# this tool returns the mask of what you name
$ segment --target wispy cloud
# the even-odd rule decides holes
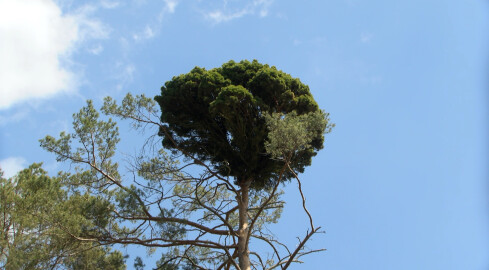
[[[101,44],[97,44],[97,45],[93,47],[88,49],[88,52],[94,55],[99,55],[103,50],[104,49],[102,45]]]
[[[4,159],[0,160],[0,167],[4,173],[3,177],[8,178],[9,178],[13,176],[21,170],[25,168],[26,161],[24,158],[20,157],[11,157]]]
[[[164,4],[161,10],[157,16],[150,22],[140,31],[132,35],[133,40],[137,42],[140,41],[151,39],[158,35],[161,30],[163,21],[166,15],[174,13],[179,2],[178,0],[164,0]]]
[[[16,111],[12,112],[13,111],[5,111],[0,113],[0,127],[6,126],[7,125],[11,123],[16,123],[20,121],[26,117],[30,114],[30,109],[27,107],[19,107]]]
[[[65,64],[70,62],[71,56],[80,43],[85,40],[107,38],[109,34],[108,28],[101,22],[91,17],[95,7],[85,6],[70,14],[64,14],[54,0],[37,1],[21,0],[14,1],[0,1],[0,52],[0,97],[0,110],[9,108],[13,105],[29,100],[48,98],[59,93],[76,91],[78,78]]]
[[[114,1],[102,0],[100,3],[100,5],[104,8],[108,9],[112,9],[116,8],[120,6],[120,2]]]
[[[165,10],[169,13],[174,13],[177,5],[178,5],[178,1],[176,0],[164,0],[165,4]]]
[[[142,41],[140,40],[150,39],[154,37],[155,35],[155,33],[153,29],[148,25],[146,25],[146,26],[142,32],[138,33],[133,35],[133,39],[136,41]]]
[[[369,32],[362,32],[360,36],[360,41],[363,43],[370,43],[373,38],[373,34],[372,34]]]
[[[67,15],[74,18],[76,23],[80,41],[84,41],[90,39],[107,39],[110,34],[110,28],[92,15],[98,10],[98,7],[90,5],[85,5],[76,10],[73,14]]]
[[[132,0],[132,2],[139,6],[143,5],[147,3],[147,0]]]
[[[294,38],[291,43],[295,46],[316,46],[314,47],[324,46],[324,45],[327,41],[326,37],[322,36],[316,36],[316,37],[305,39]]]
[[[207,11],[207,8],[203,12],[205,17],[210,20],[216,23],[226,22],[231,20],[240,18],[247,15],[257,15],[261,17],[265,17],[268,15],[270,6],[273,2],[273,0],[250,0],[244,2],[246,3],[232,4],[228,0],[223,0],[220,7]]]
[[[248,10],[244,9],[237,12],[231,13],[226,13],[220,10],[213,11],[208,13],[206,17],[215,22],[215,23],[219,23],[224,22],[243,17],[244,15],[248,14]]]
[[[126,63],[120,62],[116,64],[116,69],[115,67],[116,73],[116,78],[119,82],[115,88],[119,91],[124,90],[124,89],[127,85],[133,81],[135,72],[136,72],[136,69],[134,65],[130,63]]]

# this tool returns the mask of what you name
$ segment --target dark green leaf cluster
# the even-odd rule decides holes
[[[265,146],[269,131],[264,116],[275,112],[284,115],[294,112],[299,115],[320,111],[307,86],[298,79],[271,66],[262,64],[255,60],[254,61],[228,62],[221,67],[208,70],[196,66],[191,72],[174,77],[161,88],[161,95],[154,97],[162,109],[161,120],[166,126],[159,133],[164,136],[163,143],[164,147],[189,154],[201,160],[210,162],[221,175],[235,177],[237,184],[252,181],[251,186],[255,188],[270,186],[278,178],[283,162],[271,158],[271,154],[267,152]],[[298,172],[303,172],[304,168],[311,164],[311,159],[323,146],[323,134],[319,133],[313,138],[307,146],[296,152],[290,163],[292,168]],[[292,176],[286,175],[285,180]]]

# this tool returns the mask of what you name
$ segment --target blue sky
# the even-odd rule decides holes
[[[10,175],[33,162],[43,161],[46,169],[53,173],[60,168],[52,156],[39,148],[38,139],[70,129],[71,118],[90,98],[99,106],[103,97],[109,95],[119,100],[128,92],[156,96],[161,86],[173,76],[188,72],[195,66],[214,68],[229,60],[255,59],[275,66],[308,84],[320,107],[329,112],[337,127],[327,137],[325,147],[302,176],[309,209],[326,233],[315,238],[310,246],[326,248],[326,252],[306,257],[304,265],[296,265],[293,269],[489,269],[488,99],[489,49],[489,6],[487,1],[384,1],[334,0],[330,1],[228,0],[205,1],[195,0],[104,0],[82,1],[24,0],[0,0],[0,166]],[[300,236],[307,227],[306,215],[302,224],[297,216],[302,214],[295,184],[286,187],[287,206],[280,223],[272,228],[287,241],[294,243],[291,227]],[[127,247],[125,252],[133,254],[139,252]],[[132,256],[127,263],[132,266]]]

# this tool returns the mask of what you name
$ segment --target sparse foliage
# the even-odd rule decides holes
[[[57,138],[47,136],[40,141],[43,148],[55,154],[58,161],[72,162],[75,170],[63,174],[62,180],[67,191],[83,199],[81,217],[87,221],[76,227],[65,227],[63,232],[79,242],[106,247],[116,244],[145,246],[149,252],[162,251],[161,257],[157,264],[158,269],[285,269],[305,255],[321,250],[308,250],[304,245],[320,228],[313,225],[312,218],[305,206],[305,201],[297,174],[311,163],[311,159],[323,145],[323,134],[331,129],[327,115],[319,110],[307,87],[299,81],[273,67],[255,62],[244,61],[239,63],[230,62],[217,69],[208,71],[197,68],[166,83],[161,96],[156,98],[162,109],[161,113],[155,101],[144,96],[127,95],[120,105],[110,97],[106,98],[101,110],[107,117],[102,118],[90,100],[74,117],[72,134],[63,133]],[[295,178],[298,182],[304,209],[310,220],[310,228],[295,248],[289,248],[278,240],[267,228],[269,224],[278,222],[284,205],[280,185]],[[116,148],[120,139],[117,125],[110,117],[131,121],[132,127],[141,131],[150,130],[150,135],[139,153],[131,159],[126,171],[120,171]],[[259,241],[269,247],[262,250],[249,250],[250,243]],[[140,258],[134,265],[140,268],[145,265]],[[162,137],[163,149],[159,137],[155,136],[157,132]]]

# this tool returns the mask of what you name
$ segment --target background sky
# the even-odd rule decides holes
[[[325,147],[302,176],[309,210],[326,233],[315,237],[310,246],[328,250],[305,258],[306,264],[296,265],[292,269],[328,269],[341,270],[374,269],[489,269],[489,197],[488,142],[489,6],[487,1],[413,0],[409,1],[311,0],[300,1],[278,0],[126,0],[59,1],[47,0],[0,0],[0,166],[9,176],[32,163],[43,161],[46,169],[53,174],[61,168],[52,155],[40,149],[38,140],[48,134],[56,135],[63,130],[69,131],[73,115],[91,98],[99,108],[103,97],[109,95],[119,100],[127,93],[157,95],[161,86],[173,76],[189,72],[195,65],[210,69],[230,60],[256,59],[275,66],[308,84],[320,107],[330,113],[336,128],[326,138]],[[302,213],[296,185],[292,183],[285,188],[287,205],[280,223],[273,227],[274,232],[290,243],[307,229],[307,217]],[[127,262],[130,270],[135,255],[145,252],[129,247],[122,250],[131,256]],[[125,143],[126,151],[134,151],[130,143]]]

